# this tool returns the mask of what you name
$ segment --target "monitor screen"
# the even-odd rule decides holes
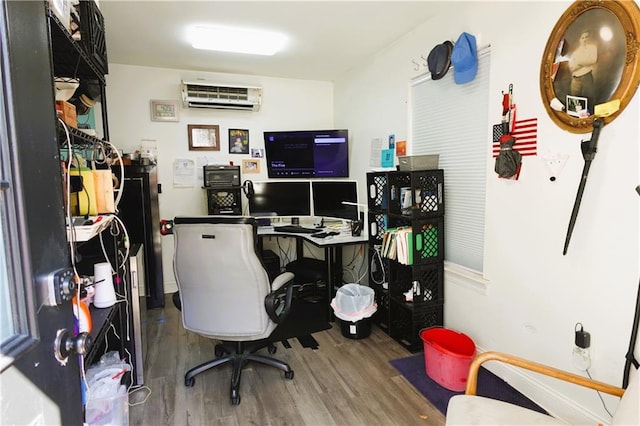
[[[249,204],[249,211],[252,216],[311,216],[311,199],[309,182],[290,182],[253,182],[253,195],[248,198]]]
[[[354,181],[311,181],[314,212],[314,216],[319,217],[324,217],[339,218],[351,220],[358,220],[358,206],[342,204],[344,201],[354,203],[358,203],[357,192],[357,183]]]
[[[269,178],[322,178],[349,177],[348,160],[348,130],[318,130],[316,131],[270,131],[264,132],[266,164]]]

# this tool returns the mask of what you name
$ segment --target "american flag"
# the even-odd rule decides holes
[[[511,134],[516,138],[516,142],[513,147],[515,149],[523,156],[531,156],[537,154],[537,118],[518,120],[514,122],[513,130]],[[501,135],[496,135],[497,128],[499,125],[494,126],[493,155],[493,158],[496,158],[500,151],[500,145],[499,140]]]

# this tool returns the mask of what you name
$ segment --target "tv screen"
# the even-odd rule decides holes
[[[338,218],[350,220],[358,220],[358,207],[353,205],[347,205],[342,203],[345,202],[357,203],[357,183],[354,181],[311,181],[312,189],[312,195],[314,210],[314,216],[319,217]]]
[[[270,131],[264,132],[266,164],[269,178],[326,178],[349,177],[348,162],[348,130],[342,130],[290,131]]]
[[[293,182],[253,182],[253,194],[248,198],[250,215],[258,217],[265,216],[311,216],[311,199],[309,182]]]

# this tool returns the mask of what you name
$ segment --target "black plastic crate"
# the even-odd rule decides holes
[[[416,284],[413,293],[413,301],[414,305],[430,305],[439,304],[444,302],[444,264],[441,262],[436,264],[416,266],[413,267],[413,279]]]
[[[409,306],[391,300],[389,305],[390,313],[390,323],[389,332],[390,336],[410,351],[415,352],[419,352],[424,348],[419,334],[422,329],[435,326],[443,326],[443,320],[444,316],[443,307],[443,303],[439,303],[432,305],[419,307],[415,306]]]
[[[383,172],[374,172],[370,173],[367,173],[367,194],[369,211],[379,211],[386,210],[388,206],[388,192],[387,173]]]
[[[81,41],[90,59],[97,68],[104,74],[108,74],[108,65],[106,39],[104,19],[96,3],[92,1],[83,0],[79,2],[80,8],[80,25]]]
[[[440,262],[444,260],[444,218],[433,218],[431,219],[425,219],[415,220],[412,222],[413,232],[413,264],[416,265],[428,263]]]
[[[417,218],[435,217],[444,215],[444,175],[443,170],[430,170],[426,171],[406,172],[390,172],[388,175],[388,209],[390,214],[402,215]]]
[[[401,303],[417,306],[441,303],[444,301],[444,267],[442,261],[441,263],[419,266],[409,266],[397,264],[392,264],[390,270],[389,291],[392,299]],[[410,291],[411,300],[407,301],[406,294]]]
[[[388,220],[386,215],[382,213],[377,213],[369,212],[368,217],[369,233],[368,231],[369,238],[369,242],[373,244],[381,244],[383,235],[387,225]]]
[[[372,317],[373,322],[381,329],[388,333],[389,327],[389,295],[388,291],[381,286],[373,284],[371,284],[371,288],[373,288],[375,292],[375,296],[377,307],[376,311]]]
[[[430,170],[432,171],[412,172],[412,188],[414,193],[412,215],[415,217],[431,217],[444,215],[445,206],[444,197],[444,174],[443,170]]]
[[[369,282],[379,286],[389,282],[390,276],[390,269],[392,261],[379,255],[378,247],[369,247]]]
[[[241,213],[241,202],[240,189],[217,189],[207,188],[207,196],[208,214],[213,215],[223,214],[240,215]]]

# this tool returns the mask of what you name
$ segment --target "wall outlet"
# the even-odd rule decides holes
[[[591,363],[589,350],[586,348],[581,348],[576,346],[573,350],[572,357],[573,364],[575,368],[581,371],[585,371],[589,368]]]

